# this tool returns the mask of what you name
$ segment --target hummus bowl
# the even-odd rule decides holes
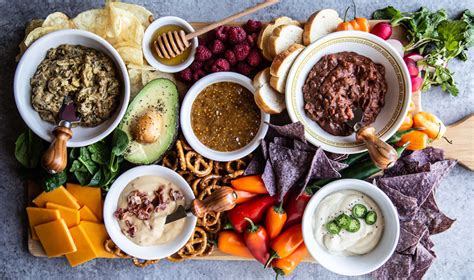
[[[305,209],[302,222],[302,231],[305,244],[309,252],[316,261],[328,270],[341,275],[354,276],[366,274],[375,270],[384,264],[390,257],[393,253],[397,245],[399,237],[399,223],[398,214],[396,209],[389,198],[377,187],[365,181],[354,179],[341,179],[328,184],[318,191],[311,199]],[[319,219],[324,219],[316,215],[323,210],[318,206],[324,207],[325,199],[337,193],[343,193],[348,191],[355,193],[361,193],[372,205],[376,204],[374,211],[379,212],[378,219],[383,221],[383,226],[373,224],[373,231],[382,231],[376,244],[370,244],[364,240],[360,240],[355,243],[356,247],[363,243],[371,247],[369,251],[359,254],[344,255],[331,253],[321,241],[316,236],[318,229],[314,228]],[[343,232],[341,231],[337,237],[342,239]],[[356,235],[356,233],[349,233],[345,232],[347,238],[347,234],[351,234]],[[373,232],[368,235],[377,235],[377,233]],[[330,204],[334,204],[334,200],[332,200]],[[361,232],[364,226],[364,225],[361,225]],[[366,223],[363,220],[359,223]]]
[[[89,127],[77,126],[72,129],[73,135],[71,139],[67,142],[67,147],[79,147],[86,146],[101,140],[111,133],[117,126],[120,122],[126,111],[130,96],[130,88],[128,72],[126,67],[122,59],[116,50],[105,40],[97,35],[87,31],[72,29],[66,29],[53,32],[42,37],[33,43],[23,55],[16,69],[14,80],[14,93],[16,105],[23,120],[32,131],[41,138],[50,143],[53,139],[53,130],[56,125],[46,121],[42,120],[38,112],[33,108],[31,99],[32,91],[30,80],[34,75],[39,65],[45,57],[49,49],[58,47],[63,44],[78,45],[95,49],[101,51],[113,61],[116,67],[117,73],[117,79],[121,81],[122,90],[119,99],[120,103],[111,117],[95,127]]]
[[[121,226],[114,214],[118,208],[122,193],[129,183],[140,177],[152,176],[162,178],[170,182],[182,192],[186,203],[189,206],[195,197],[191,188],[187,182],[177,173],[170,169],[157,165],[141,166],[130,169],[118,177],[109,190],[105,199],[103,210],[104,223],[107,231],[113,242],[122,250],[126,253],[134,257],[147,260],[153,260],[167,257],[175,253],[186,244],[192,235],[198,219],[193,215],[188,215],[185,219],[182,229],[177,235],[168,242],[156,245],[142,246],[137,244],[128,238],[122,231]]]
[[[385,95],[385,104],[371,125],[375,128],[377,136],[384,141],[388,139],[397,131],[408,111],[411,98],[411,86],[409,73],[402,58],[392,46],[380,38],[369,33],[357,31],[343,31],[330,34],[316,41],[304,49],[295,61],[288,75],[286,86],[286,106],[290,117],[293,122],[301,122],[305,127],[305,137],[309,142],[330,152],[346,154],[360,153],[366,150],[364,143],[356,141],[355,134],[347,136],[336,136],[327,132],[316,122],[308,117],[304,109],[305,103],[303,92],[303,87],[312,67],[326,55],[344,52],[354,52],[370,59],[374,62],[383,65],[385,69],[385,78],[387,85],[387,91]]]

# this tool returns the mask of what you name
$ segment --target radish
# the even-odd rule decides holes
[[[423,79],[420,77],[412,77],[411,80],[412,89],[412,93],[420,90],[423,82]]]
[[[392,46],[397,52],[402,58],[404,54],[404,48],[402,44],[399,40],[393,39],[389,39],[385,41]]]
[[[413,78],[418,76],[419,74],[419,70],[416,62],[413,60],[409,58],[405,57],[403,59],[408,69],[408,71],[411,77]]]
[[[392,34],[392,27],[390,23],[386,22],[380,22],[373,26],[370,32],[375,35],[385,40],[389,39]]]
[[[412,52],[410,53],[405,55],[404,58],[408,58],[416,62],[424,58],[424,57],[416,52]]]

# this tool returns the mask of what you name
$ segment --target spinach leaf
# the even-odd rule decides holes
[[[62,172],[52,175],[51,174],[47,174],[44,179],[44,186],[43,186],[46,192],[49,192],[53,190],[66,183],[67,179],[67,175],[66,171],[62,171]]]
[[[99,169],[92,177],[89,182],[88,185],[91,186],[95,186],[99,185],[102,180],[102,169]]]
[[[37,167],[43,151],[43,141],[30,130],[22,133],[17,139],[15,143],[15,156],[18,161],[23,166],[27,168],[33,168]]]
[[[114,132],[112,140],[112,153],[117,156],[123,155],[127,148],[128,147],[129,141],[127,134],[122,130],[117,128]]]
[[[87,148],[88,147],[84,147],[80,148],[80,155],[78,159],[86,168],[88,172],[92,175],[93,174],[97,171],[98,167],[96,163],[92,160],[91,155],[91,154]]]
[[[81,171],[77,170],[73,173],[75,177],[76,178],[80,185],[85,186],[91,181],[92,175],[87,171]]]
[[[103,141],[102,141],[95,143],[87,147],[88,151],[91,153],[91,157],[92,161],[101,165],[107,164],[107,162],[110,152],[109,150]]]

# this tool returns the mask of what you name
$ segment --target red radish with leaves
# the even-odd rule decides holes
[[[411,77],[413,78],[418,77],[419,74],[419,70],[416,62],[413,60],[409,58],[405,57],[403,59],[408,69],[408,71]]]
[[[392,34],[392,27],[390,23],[386,22],[380,22],[373,26],[370,32],[371,33],[385,40],[389,39]]]

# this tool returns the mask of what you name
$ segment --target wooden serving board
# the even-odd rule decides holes
[[[439,140],[435,142],[435,146],[445,149],[447,157],[459,160],[461,164],[472,171],[474,171],[474,143],[472,140],[472,134],[474,131],[474,115],[471,115],[452,125],[447,127],[446,137],[454,143],[450,144],[445,141]],[[225,254],[217,250],[210,256],[192,258],[192,260],[207,260],[230,261],[252,261],[254,260]],[[39,241],[33,240],[30,233],[28,235],[28,249],[31,255],[38,257],[46,257],[45,253]],[[421,92],[416,92],[411,96],[415,105],[415,111],[421,111]],[[395,27],[391,38],[397,39],[404,42],[404,30],[399,27]],[[28,193],[29,201],[31,201],[40,191],[30,184],[28,184]],[[196,29],[209,24],[204,22],[196,22],[190,24]],[[317,263],[310,255],[302,261],[306,262]],[[371,26],[372,26],[381,21],[379,20],[369,20]],[[241,23],[234,23],[235,26],[243,24]]]

